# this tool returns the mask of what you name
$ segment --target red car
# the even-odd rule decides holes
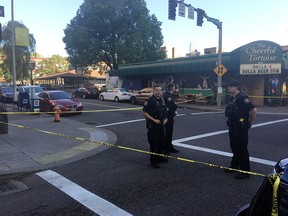
[[[57,90],[52,90],[50,91],[46,91],[42,92],[37,96],[40,100],[40,112],[53,112],[54,106],[57,105],[60,109],[63,112],[78,111],[82,111],[83,107],[82,103],[71,97],[70,95],[63,91]]]

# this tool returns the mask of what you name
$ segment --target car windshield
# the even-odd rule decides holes
[[[13,92],[13,87],[6,87],[1,89],[2,93],[8,93]]]
[[[128,90],[123,88],[119,88],[119,91],[124,92],[130,92]]]
[[[52,100],[67,99],[71,99],[71,96],[69,95],[65,92],[61,92],[57,91],[59,92],[50,92],[49,95],[50,93],[50,97]]]
[[[35,93],[39,93],[44,91],[43,90],[41,87],[37,86],[33,87],[26,87],[24,88],[25,92],[29,93],[30,91],[30,89],[35,88]]]

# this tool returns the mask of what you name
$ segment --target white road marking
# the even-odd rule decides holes
[[[117,125],[124,124],[132,123],[141,121],[145,121],[144,117],[143,119],[138,119],[126,121],[119,122],[107,124],[96,126],[94,127],[105,127]],[[187,114],[180,114],[176,115],[180,117],[180,116],[184,116]]]
[[[192,145],[184,144],[185,143],[180,143],[173,141],[173,145],[182,147],[195,150],[204,152],[214,154],[223,156],[232,157],[232,153],[216,150],[208,148],[201,147]],[[271,166],[275,166],[276,162],[274,161],[266,160],[258,158],[252,157],[250,157],[250,161],[255,162],[257,163]]]
[[[133,120],[127,121],[119,122],[107,124],[96,126],[94,127],[104,127],[117,125],[124,124],[132,123],[146,120],[144,119],[135,119],[137,120]]]
[[[228,133],[228,130],[222,130],[220,131],[212,132],[184,138],[175,140],[173,140],[173,145],[179,146],[185,148],[193,149],[194,150],[201,151],[214,154],[230,157],[232,157],[232,154],[228,152],[221,151],[190,145],[183,143],[189,141],[218,135],[226,133]],[[277,162],[268,160],[252,157],[250,157],[250,161],[266,165],[273,166],[276,164],[276,163]],[[253,128],[261,127],[269,125],[280,123],[288,121],[288,117],[287,119],[284,119],[267,122],[256,124],[251,127]],[[108,124],[104,125],[96,126],[97,127],[104,127],[123,124],[131,123],[136,122],[143,121],[146,119],[137,119],[135,120],[127,121]],[[196,115],[222,113],[220,112],[201,112],[197,113],[189,113],[192,115]],[[187,114],[180,114],[176,116],[184,116]]]
[[[220,131],[212,132],[204,134],[188,137],[180,139],[174,140],[173,141],[173,142],[178,143],[187,142],[187,141],[199,139],[207,137],[214,136],[221,134],[228,133],[228,130],[222,130]],[[264,126],[273,124],[280,123],[288,121],[288,119],[280,119],[282,120],[278,120],[267,122],[261,123],[253,125],[252,128],[255,128]]]
[[[131,216],[131,214],[125,211],[113,204],[90,192],[76,184],[64,177],[53,171],[49,170],[41,172],[35,174],[37,175],[57,188],[91,210],[101,216]]]
[[[222,111],[218,111],[220,112],[204,112],[192,113],[189,114],[193,115],[197,115],[210,114],[221,114],[225,113]]]

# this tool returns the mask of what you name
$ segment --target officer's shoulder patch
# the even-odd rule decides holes
[[[250,100],[247,98],[245,98],[244,101],[244,103],[248,104],[249,102],[250,104]]]
[[[147,100],[146,102],[145,100],[144,106],[147,106],[148,104]]]

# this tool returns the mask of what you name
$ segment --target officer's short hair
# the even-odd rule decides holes
[[[175,84],[173,83],[169,83],[167,87],[168,91],[171,91],[174,86],[175,88]]]
[[[161,85],[157,83],[156,82],[153,86],[154,91],[156,89],[154,88],[160,87],[161,89]]]
[[[239,90],[241,86],[240,82],[236,81],[237,80],[232,80],[228,85],[228,87],[237,87]]]

